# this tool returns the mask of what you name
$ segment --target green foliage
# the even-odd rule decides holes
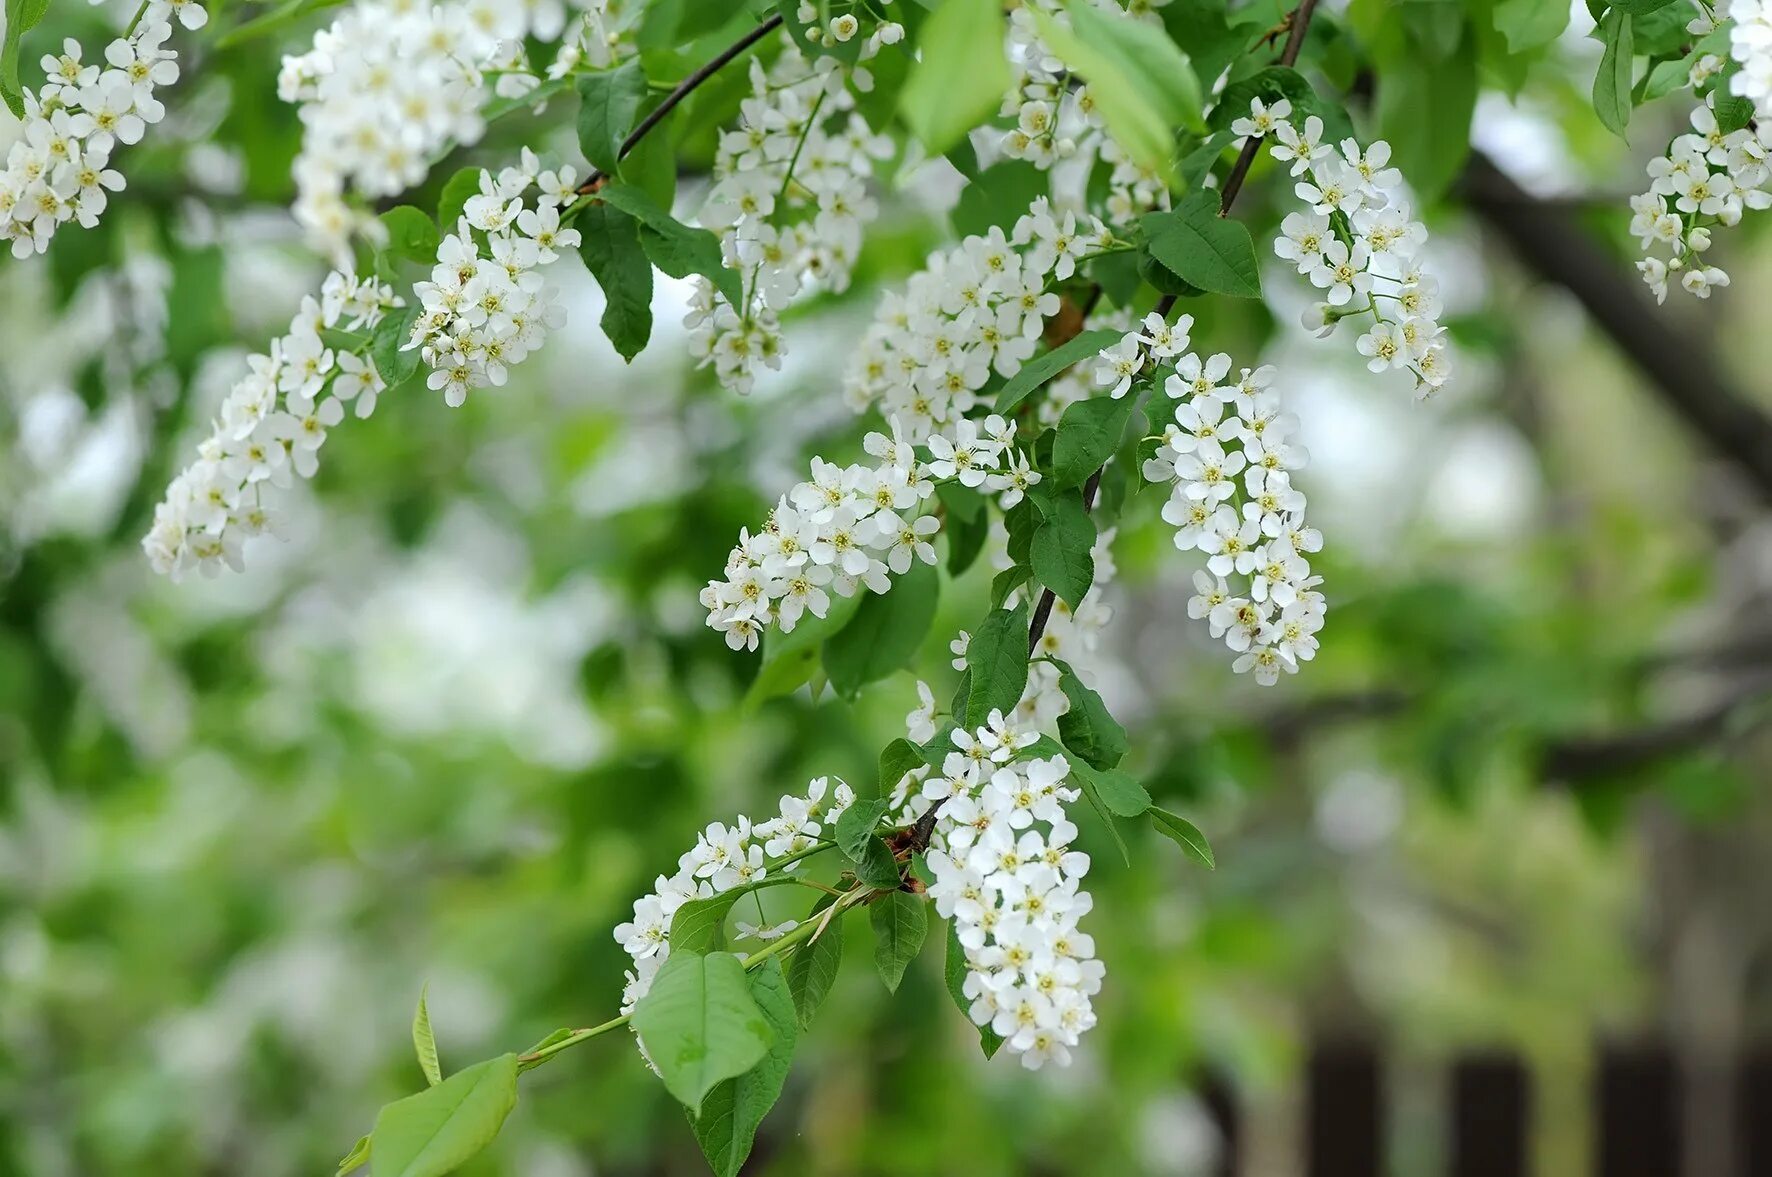
[[[1164,32],[1127,15],[1073,0],[1064,5],[1071,22],[1069,29],[1038,9],[1031,10],[1043,41],[1064,64],[1083,78],[1110,133],[1132,159],[1159,175],[1173,174],[1175,127],[1202,133],[1206,130],[1200,86],[1189,59]]]
[[[584,209],[577,223],[582,236],[578,250],[587,268],[604,291],[606,303],[600,324],[605,334],[623,360],[631,361],[645,346],[651,335],[652,266],[640,241],[638,220],[610,204],[593,204]]]
[[[405,347],[411,336],[413,327],[424,308],[416,299],[409,299],[407,306],[387,312],[372,334],[368,351],[378,373],[390,389],[399,388],[415,375],[421,361],[419,349]]]
[[[1622,137],[1631,116],[1634,72],[1634,23],[1629,11],[1616,7],[1601,20],[1598,32],[1605,48],[1595,75],[1593,90],[1593,107],[1601,124]]]
[[[972,635],[967,654],[967,680],[964,723],[967,728],[981,726],[993,709],[1009,714],[1020,700],[1028,677],[1028,606],[1023,600],[1014,609],[994,609]]]
[[[1192,285],[1206,291],[1255,299],[1261,296],[1260,276],[1251,235],[1242,223],[1220,215],[1220,195],[1207,189],[1188,194],[1172,211],[1147,214],[1139,220],[1149,253],[1162,265]]]
[[[900,889],[880,895],[870,906],[870,920],[875,940],[875,963],[880,976],[889,991],[896,991],[909,964],[921,950],[927,931],[927,916],[925,899]]]
[[[441,1067],[430,1019],[426,997],[428,989],[422,986],[412,1024],[412,1037],[416,1056],[429,1086],[438,1086],[442,1081]]]
[[[790,984],[779,959],[771,958],[747,975],[750,996],[770,1028],[771,1040],[766,1054],[753,1068],[713,1086],[703,1100],[699,1117],[690,1115],[692,1129],[712,1170],[719,1177],[736,1177],[752,1148],[757,1129],[782,1092],[791,1064],[800,1025]]]
[[[1061,674],[1060,685],[1069,703],[1069,710],[1058,719],[1060,737],[1066,749],[1100,771],[1112,770],[1125,755],[1128,746],[1125,730],[1111,715],[1097,692],[1082,683],[1068,665],[1060,664]],[[1134,816],[1143,809],[1128,813],[1110,802],[1109,808],[1121,816]]]
[[[681,279],[696,274],[709,278],[733,306],[743,306],[743,291],[739,274],[724,265],[719,238],[709,230],[687,226],[676,220],[640,188],[613,181],[599,189],[597,198],[629,215],[638,223],[638,239],[648,259],[660,270],[672,277]]]
[[[959,940],[957,926],[951,920],[947,922],[948,930],[944,961],[944,976],[945,986],[954,1004],[969,1025],[973,1024],[969,1012],[971,1002],[964,993],[964,984],[967,973],[964,948]],[[988,1025],[977,1027],[982,1052],[987,1059],[993,1057],[1005,1040]]]
[[[22,38],[44,18],[50,6],[49,0],[6,0],[4,40],[0,42],[0,95],[15,117],[22,119],[25,115],[19,68]]]
[[[1101,328],[1085,332],[1062,344],[1030,360],[999,389],[994,406],[996,412],[1006,414],[1019,407],[1028,396],[1075,364],[1088,359],[1119,341],[1123,333],[1112,329]]]
[[[638,60],[631,60],[616,68],[582,75],[577,83],[580,103],[577,131],[581,153],[604,175],[614,175],[619,169],[621,144],[633,127],[646,92],[646,80]]]
[[[1053,446],[1051,481],[1055,490],[1064,490],[1084,484],[1117,451],[1133,408],[1133,398],[1129,395],[1118,399],[1101,396],[1078,401],[1066,408],[1057,428]]]
[[[467,201],[478,193],[482,168],[469,166],[462,168],[453,173],[442,189],[439,198],[438,223],[450,232],[455,232]]]
[[[1080,494],[1062,493],[1051,498],[1050,508],[1034,533],[1031,544],[1032,570],[1035,578],[1075,609],[1094,582],[1093,546],[1096,540],[1096,527],[1090,515],[1084,508]]]
[[[724,927],[727,916],[744,891],[736,888],[717,895],[687,901],[673,914],[669,932],[669,939],[673,950],[703,953],[716,951],[724,945]]]
[[[748,1072],[766,1057],[775,1038],[771,1025],[753,997],[745,969],[738,958],[725,952],[701,953],[680,949],[671,953],[633,1013],[632,1025],[667,1088],[695,1117],[700,1114],[705,1096],[718,1084]]]
[[[506,1054],[463,1069],[427,1090],[388,1105],[379,1111],[369,1140],[370,1177],[438,1177],[451,1172],[480,1153],[495,1138],[517,1100],[517,1056]]]
[[[436,264],[440,236],[437,225],[422,211],[410,205],[400,205],[383,212],[378,219],[389,235],[386,250],[392,256],[429,267]]]
[[[843,940],[840,927],[832,926],[827,928],[790,956],[786,970],[787,983],[801,1029],[809,1028],[830,990],[840,969],[843,950]],[[820,899],[808,915],[808,922],[817,923],[835,901],[835,897],[827,895]]]
[[[1180,816],[1153,805],[1148,810],[1153,825],[1157,830],[1180,846],[1189,856],[1209,870],[1216,869],[1215,860],[1210,846],[1205,837],[1195,825]]]
[[[932,156],[944,154],[960,142],[972,127],[992,116],[1014,79],[1003,50],[1007,24],[1003,7],[997,0],[946,0],[928,17],[918,41],[919,60],[912,68],[900,96],[899,114]]]
[[[915,560],[909,570],[897,577],[889,593],[866,595],[848,624],[826,641],[822,660],[832,687],[841,695],[853,698],[862,686],[883,679],[908,663],[921,645],[934,619],[940,590],[940,577],[935,567]]]

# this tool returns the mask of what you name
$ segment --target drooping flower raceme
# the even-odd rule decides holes
[[[175,18],[189,30],[205,24],[207,12],[193,0],[150,0],[129,32],[106,46],[103,65],[83,62],[83,48],[73,38],[63,41],[62,52],[41,58],[46,77],[40,90],[24,92],[25,119],[21,134],[9,149],[0,179],[0,239],[9,240],[15,258],[44,252],[57,229],[71,220],[86,228],[96,225],[112,194],[126,187],[122,174],[110,166],[116,146],[139,143],[149,125],[160,122],[166,112],[155,91],[178,80],[177,54],[167,47]]]
[[[695,845],[679,858],[675,874],[657,877],[653,891],[634,902],[632,918],[614,928],[614,938],[634,960],[623,991],[621,1013],[631,1014],[671,951],[669,936],[673,917],[684,904],[761,883],[773,872],[792,872],[799,863],[787,860],[811,848],[854,801],[854,792],[842,779],[812,779],[804,796],[782,796],[777,816],[758,824],[742,814],[731,826],[715,821],[699,834]],[[751,928],[748,934],[766,941],[793,929],[791,924]]]
[[[750,67],[752,94],[742,102],[739,126],[722,134],[714,168],[715,182],[700,213],[700,224],[720,234],[726,265],[742,274],[743,306],[732,306],[706,277],[696,277],[687,318],[692,352],[705,364],[712,364],[722,385],[741,393],[750,391],[759,365],[778,368],[783,352],[778,316],[810,283],[835,291],[846,289],[865,226],[878,212],[867,186],[876,162],[892,153],[889,140],[874,134],[855,110],[848,73],[836,59],[822,56],[810,62],[790,44],[768,69],[754,59]],[[866,55],[877,49],[887,24],[870,36]]]
[[[536,82],[523,59],[523,39],[532,35],[548,41],[561,35],[566,13],[560,0],[448,0],[438,3],[409,0],[360,0],[316,36],[309,53],[284,58],[278,84],[281,100],[297,104],[304,127],[303,147],[293,166],[298,192],[293,212],[318,246],[343,256],[351,233],[373,223],[374,210],[354,208],[345,198],[352,192],[372,200],[394,195],[420,182],[448,145],[476,143],[484,132],[483,107],[490,97],[484,71],[499,69],[498,91],[515,96]],[[577,0],[587,22],[602,17],[604,0]]]
[[[863,444],[878,464],[840,466],[814,458],[811,477],[782,497],[759,532],[744,532],[728,558],[723,580],[710,581],[700,594],[710,627],[723,632],[732,649],[754,649],[766,626],[790,633],[806,614],[822,618],[831,605],[831,593],[848,598],[864,587],[881,594],[891,588],[891,576],[906,572],[914,562],[936,563],[933,541],[940,521],[923,511],[939,482],[953,481],[977,489],[990,481],[1014,438],[1015,426],[994,415],[982,423],[961,419],[951,433],[925,438],[923,455],[893,427],[893,434],[869,433]]]
[[[1412,371],[1421,397],[1440,389],[1450,376],[1450,358],[1439,318],[1441,311],[1438,281],[1421,268],[1426,228],[1413,218],[1400,170],[1389,166],[1390,144],[1378,139],[1364,149],[1350,137],[1336,148],[1322,142],[1323,120],[1312,114],[1300,127],[1290,120],[1291,102],[1282,99],[1270,106],[1253,100],[1250,115],[1231,124],[1234,132],[1247,138],[1272,139],[1271,155],[1290,166],[1296,194],[1306,207],[1285,217],[1274,250],[1321,292],[1323,300],[1306,313],[1306,326],[1325,336],[1343,320],[1371,320],[1356,346],[1374,373],[1396,368]]]
[[[1307,557],[1321,548],[1321,535],[1305,521],[1306,497],[1292,485],[1292,474],[1307,465],[1308,452],[1291,440],[1299,425],[1273,387],[1273,367],[1234,370],[1230,355],[1203,357],[1189,350],[1192,318],[1184,315],[1172,325],[1153,313],[1140,330],[1100,355],[1097,383],[1142,381],[1167,371],[1161,390],[1175,402],[1173,420],[1164,428],[1158,450],[1142,466],[1146,481],[1172,487],[1162,517],[1177,529],[1174,543],[1183,551],[1199,550],[1209,557],[1206,571],[1197,573],[1188,612],[1238,655],[1232,668],[1268,686],[1315,656],[1326,606]]]
[[[940,916],[952,919],[967,962],[963,989],[971,1021],[1000,1035],[1026,1068],[1037,1069],[1047,1062],[1066,1065],[1081,1035],[1096,1023],[1090,998],[1099,991],[1106,971],[1078,922],[1092,909],[1092,897],[1081,887],[1090,865],[1088,856],[1072,848],[1078,832],[1065,810],[1081,796],[1068,782],[1070,767],[1064,756],[1026,757],[1037,736],[993,712],[977,730],[955,729],[940,773],[921,770],[901,781],[899,820],[908,825],[939,804],[926,860],[935,880],[928,890]]]
[[[418,347],[431,372],[427,384],[442,391],[449,406],[459,407],[473,388],[504,385],[510,366],[520,362],[565,321],[555,288],[540,271],[579,244],[579,232],[561,224],[561,210],[573,197],[570,179],[541,185],[533,207],[525,207],[524,196],[537,185],[538,160],[525,149],[522,167],[506,168],[496,177],[483,169],[478,193],[467,201],[455,232],[443,237],[431,279],[415,284],[414,292],[423,310],[405,347]],[[487,241],[484,254],[475,236],[476,229]]]
[[[1705,261],[1703,254],[1711,248],[1713,227],[1737,225],[1746,210],[1772,208],[1772,121],[1724,132],[1719,124],[1715,93],[1691,113],[1691,131],[1674,138],[1667,154],[1649,162],[1650,188],[1630,201],[1633,215],[1630,227],[1646,254],[1636,266],[1658,301],[1664,301],[1671,282],[1697,297],[1707,298],[1714,287],[1729,285],[1728,272]],[[1664,259],[1649,251],[1664,249],[1670,254]]]
[[[860,413],[877,404],[883,416],[898,421],[910,439],[919,440],[950,426],[978,405],[978,393],[995,374],[1012,377],[1035,352],[1047,318],[1059,312],[1060,298],[1048,286],[1072,275],[1080,261],[1118,244],[1107,226],[1091,216],[1054,212],[1044,197],[1037,199],[1007,237],[1000,229],[965,238],[957,247],[932,255],[924,268],[909,279],[903,293],[888,294],[864,338],[845,384],[851,407]]]
[[[287,334],[273,341],[268,353],[248,358],[248,372],[224,399],[210,436],[200,445],[198,459],[173,480],[142,545],[155,570],[177,579],[192,567],[211,577],[225,566],[241,571],[245,539],[277,530],[277,517],[266,490],[291,486],[294,477],[309,478],[317,471],[319,449],[353,402],[357,417],[369,416],[384,385],[371,360],[361,352],[334,352],[319,335],[323,329],[370,330],[390,309],[402,305],[389,286],[336,271],[326,278],[320,299],[306,297]]]

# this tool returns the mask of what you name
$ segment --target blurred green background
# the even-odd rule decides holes
[[[168,123],[126,157],[130,185],[97,231],[62,233],[47,257],[0,268],[0,1173],[45,1177],[328,1173],[380,1104],[418,1087],[406,1026],[423,983],[447,1068],[612,1014],[627,960],[609,930],[708,821],[765,808],[819,774],[863,781],[917,699],[909,673],[867,690],[858,706],[799,697],[745,705],[756,664],[703,626],[695,592],[813,454],[852,455],[862,430],[839,396],[844,361],[878,298],[944,239],[953,189],[937,174],[886,195],[851,292],[795,312],[787,368],[740,401],[685,361],[678,284],[661,281],[654,346],[625,368],[593,329],[601,298],[582,273],[564,272],[571,323],[501,388],[452,411],[419,389],[338,430],[292,508],[288,543],[258,542],[244,576],[171,585],[150,573],[136,545],[170,474],[186,461],[225,389],[323,274],[284,214],[299,124],[268,88],[279,44],[210,55],[174,92]],[[1483,95],[1475,141],[1523,191],[1453,198],[1433,221],[1463,375],[1428,404],[1294,328],[1303,292],[1276,274],[1274,309],[1204,305],[1195,338],[1276,364],[1315,460],[1306,473],[1331,605],[1321,658],[1273,691],[1253,688],[1183,615],[1197,556],[1175,553],[1153,495],[1127,507],[1099,678],[1134,737],[1128,768],[1211,836],[1221,866],[1207,875],[1140,828],[1129,870],[1097,845],[1090,921],[1109,979],[1076,1067],[1032,1075],[984,1060],[944,995],[934,947],[889,997],[857,945],[759,1139],[756,1173],[1206,1173],[1217,1146],[1197,1085],[1207,1069],[1231,1079],[1247,1111],[1245,1173],[1297,1171],[1301,1067],[1312,1040],[1351,1033],[1378,1041],[1389,1066],[1394,1172],[1440,1171],[1445,1063],[1467,1048],[1518,1050],[1533,1068],[1540,1173],[1582,1173],[1591,1155],[1588,1088],[1597,1040],[1648,1035],[1672,1040],[1700,1106],[1694,1140],[1727,1134],[1702,1111],[1771,1012],[1767,687],[1772,664],[1770,491],[1694,432],[1567,292],[1520,267],[1497,218],[1554,213],[1607,252],[1620,298],[1637,299],[1625,199],[1684,112],[1680,98],[1642,111],[1627,150],[1581,105],[1597,51],[1575,28],[1514,99]],[[681,1112],[619,1035],[540,1070],[479,1174],[694,1173],[702,1164]],[[1658,317],[1695,366],[1766,412],[1772,254],[1751,218],[1721,246],[1735,286],[1707,304],[1679,298]],[[505,162],[525,142],[572,156],[568,114],[506,122],[461,161]],[[941,692],[946,638],[982,613],[989,568],[948,587],[922,669]],[[1246,208],[1259,234],[1284,206],[1263,167]],[[107,14],[79,8],[65,30],[93,34]]]

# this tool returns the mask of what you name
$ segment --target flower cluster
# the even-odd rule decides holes
[[[267,354],[249,357],[247,374],[226,396],[209,437],[199,446],[199,458],[173,480],[142,545],[155,569],[176,579],[194,566],[207,576],[216,575],[224,564],[240,572],[245,539],[277,530],[277,518],[265,501],[265,487],[290,487],[293,475],[309,479],[317,470],[317,453],[351,401],[359,418],[369,416],[384,385],[371,360],[361,353],[332,350],[319,335],[323,329],[371,330],[390,308],[402,305],[389,286],[335,271],[326,278],[319,301],[307,296],[285,335],[273,341]]]
[[[431,372],[427,385],[443,391],[447,404],[458,408],[472,389],[505,384],[508,366],[519,363],[565,321],[555,290],[540,271],[579,243],[578,231],[561,225],[561,210],[576,198],[573,170],[540,172],[537,158],[525,148],[522,167],[505,168],[497,177],[482,169],[478,193],[466,201],[457,231],[442,238],[431,280],[415,283],[414,292],[423,308],[405,348],[418,347]],[[540,188],[533,208],[524,207],[524,196],[533,187]],[[483,235],[487,246],[483,254],[474,231]]]
[[[1772,0],[1732,0],[1728,14],[1732,24],[1730,31],[1730,56],[1741,66],[1730,80],[1731,93],[1752,100],[1758,117],[1772,113]]]
[[[957,247],[931,255],[924,269],[910,277],[902,294],[888,294],[864,338],[845,386],[852,407],[859,413],[878,403],[884,416],[897,420],[914,441],[950,427],[978,404],[978,393],[994,374],[1012,377],[1035,352],[1047,317],[1059,311],[1060,296],[1048,289],[1051,282],[1071,277],[1080,261],[1118,244],[1107,226],[1091,216],[1053,210],[1044,197],[1037,199],[1006,238],[1000,228],[965,238]]]
[[[1008,39],[1008,56],[1017,69],[1017,83],[1006,96],[998,114],[1015,122],[1003,135],[999,145],[1003,155],[1049,169],[1061,161],[1097,154],[1112,165],[1104,205],[1111,217],[1124,221],[1145,210],[1168,207],[1168,187],[1161,176],[1132,161],[1104,131],[1105,124],[1094,107],[1087,84],[1078,84],[1060,60],[1055,57],[1038,36],[1032,10],[1037,9],[1060,25],[1068,25],[1071,19],[1059,0],[1031,0],[1012,11]],[[1145,19],[1155,20],[1154,4],[1136,3],[1132,10]]]
[[[791,44],[768,69],[753,59],[749,70],[753,93],[742,102],[739,126],[721,135],[714,171],[715,182],[699,215],[701,224],[719,233],[727,265],[743,274],[743,306],[732,306],[705,277],[696,279],[687,319],[692,353],[705,364],[712,364],[722,385],[744,394],[750,390],[759,364],[776,369],[783,353],[778,316],[810,282],[838,292],[846,288],[861,245],[863,228],[878,212],[866,186],[876,161],[891,155],[890,140],[874,135],[855,109],[842,64],[828,56],[810,62]]]
[[[1297,197],[1309,208],[1286,216],[1274,251],[1323,293],[1324,300],[1306,313],[1306,326],[1326,337],[1341,320],[1371,315],[1372,325],[1357,343],[1372,372],[1405,367],[1415,375],[1419,395],[1426,396],[1441,387],[1450,376],[1450,359],[1439,317],[1441,308],[1437,281],[1422,270],[1422,253],[1427,237],[1424,225],[1412,218],[1399,169],[1388,166],[1392,148],[1381,139],[1362,150],[1356,139],[1344,139],[1338,149],[1322,143],[1323,121],[1312,114],[1301,130],[1290,120],[1291,102],[1282,99],[1269,106],[1255,98],[1249,115],[1232,122],[1233,133],[1248,138],[1274,138],[1270,150],[1275,159],[1290,163]]]
[[[772,871],[791,872],[797,863],[782,861],[812,848],[824,829],[832,825],[854,801],[854,792],[843,780],[812,779],[804,796],[783,795],[777,817],[755,824],[741,814],[732,826],[715,821],[699,834],[695,845],[680,857],[674,875],[656,877],[654,891],[633,903],[633,918],[615,927],[614,938],[634,960],[634,967],[627,973],[620,1012],[631,1014],[670,952],[669,934],[673,916],[686,903],[761,883]],[[742,933],[760,939],[777,939],[795,926],[791,923],[772,927],[739,927]]]
[[[65,39],[62,53],[41,58],[46,77],[41,90],[24,93],[25,119],[20,136],[11,144],[0,179],[0,240],[9,240],[15,258],[44,252],[56,231],[71,219],[87,229],[95,225],[107,206],[110,193],[124,189],[124,177],[108,165],[115,145],[139,143],[147,126],[162,121],[166,111],[154,92],[179,78],[176,54],[166,47],[175,17],[189,30],[206,23],[206,10],[194,0],[150,0],[127,35],[112,41],[104,50],[105,65],[84,63],[79,42]]]
[[[1326,605],[1306,556],[1321,549],[1321,535],[1305,521],[1306,497],[1292,485],[1292,472],[1305,466],[1309,454],[1289,440],[1299,425],[1271,386],[1275,373],[1271,367],[1234,371],[1230,355],[1203,357],[1189,350],[1192,318],[1185,315],[1172,324],[1153,313],[1140,330],[1102,353],[1097,380],[1118,390],[1144,373],[1173,368],[1161,387],[1178,404],[1157,450],[1142,466],[1146,481],[1172,486],[1162,517],[1176,528],[1176,547],[1208,554],[1207,571],[1195,574],[1198,595],[1189,601],[1190,617],[1207,620],[1214,638],[1221,638],[1238,655],[1232,668],[1269,686],[1315,656]]]
[[[940,774],[919,770],[900,782],[895,798],[907,823],[940,804],[926,860],[935,880],[928,890],[940,915],[953,921],[968,967],[963,989],[973,1023],[991,1028],[1029,1069],[1070,1062],[1070,1050],[1096,1021],[1090,998],[1099,991],[1106,969],[1094,956],[1093,940],[1077,926],[1092,907],[1092,897],[1080,887],[1090,865],[1088,856],[1071,848],[1078,832],[1065,811],[1081,794],[1066,784],[1071,767],[1063,756],[1021,759],[1038,737],[993,711],[985,726],[972,731],[956,728]]]
[[[1724,132],[1719,124],[1714,93],[1690,115],[1693,130],[1675,138],[1667,154],[1649,163],[1650,190],[1631,199],[1633,216],[1630,227],[1646,254],[1637,267],[1659,302],[1664,300],[1671,281],[1697,297],[1708,298],[1712,288],[1730,284],[1725,270],[1706,263],[1702,255],[1711,247],[1713,226],[1733,227],[1747,209],[1772,208],[1772,122]],[[1647,252],[1660,246],[1671,254],[1666,260]]]
[[[700,594],[710,627],[723,632],[731,649],[754,649],[766,625],[789,633],[806,613],[823,618],[830,607],[830,591],[849,598],[862,586],[880,594],[890,590],[890,574],[904,574],[916,559],[932,565],[937,559],[931,542],[940,525],[936,516],[921,513],[939,482],[954,481],[971,488],[1004,489],[1017,477],[1029,477],[1024,461],[999,470],[1014,441],[1015,425],[994,414],[981,423],[962,418],[950,433],[926,438],[924,459],[893,424],[893,434],[868,433],[863,445],[878,465],[855,463],[843,468],[814,457],[811,478],[784,494],[759,532],[744,531],[727,560],[724,580],[710,581]]]
[[[520,92],[535,80],[522,63],[525,36],[558,37],[565,19],[561,0],[456,0],[444,3],[415,3],[411,0],[361,0],[316,36],[309,53],[284,58],[278,84],[281,100],[297,104],[305,130],[302,148],[293,166],[298,192],[293,212],[319,245],[343,255],[351,233],[373,223],[373,210],[356,210],[345,201],[347,188],[371,199],[392,196],[421,181],[435,160],[450,143],[471,144],[484,133],[482,106],[488,99],[485,70],[500,70],[500,92]],[[605,5],[598,0],[588,6],[599,13]]]

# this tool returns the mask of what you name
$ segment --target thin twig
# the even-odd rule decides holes
[[[782,25],[783,15],[777,11],[678,84],[657,106],[644,117],[622,143],[617,156],[618,161],[625,158],[671,111],[706,81],[732,61]],[[595,192],[608,177],[594,167],[578,191],[581,195]]]

